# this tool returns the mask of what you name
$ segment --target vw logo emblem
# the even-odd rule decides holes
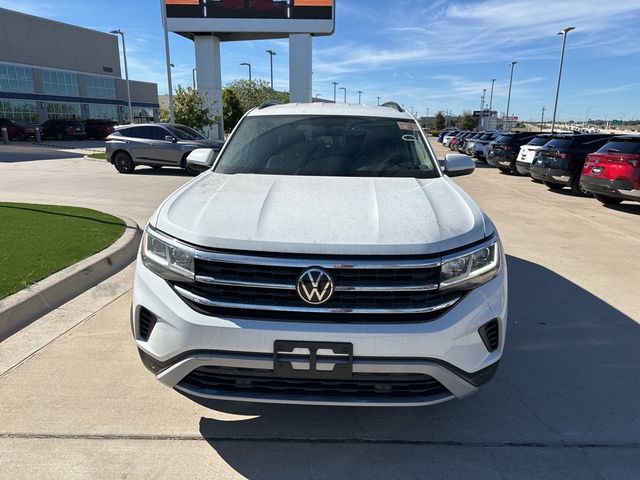
[[[307,303],[317,305],[324,303],[332,297],[334,290],[334,285],[333,280],[329,274],[323,270],[316,268],[312,268],[303,272],[298,279],[296,285],[297,292],[301,299]]]

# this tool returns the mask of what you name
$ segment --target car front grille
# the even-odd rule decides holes
[[[286,378],[273,376],[272,370],[203,366],[191,371],[176,387],[202,395],[268,398],[298,398],[321,397],[325,400],[351,399],[381,401],[428,399],[440,396],[447,396],[451,394],[442,384],[432,377],[424,374],[398,374],[394,373],[382,374],[354,373],[350,379]]]
[[[255,256],[221,252],[208,252],[195,259],[195,282],[171,282],[173,289],[192,308],[208,315],[279,320],[347,322],[427,321],[440,316],[461,299],[465,291],[439,291],[440,258],[390,257],[379,259],[369,257],[351,258],[298,257],[264,254]],[[333,279],[333,294],[327,301],[315,304],[304,301],[296,288],[299,277],[310,268],[319,268]]]

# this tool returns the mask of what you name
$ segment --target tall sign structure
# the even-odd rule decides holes
[[[222,92],[220,54],[220,42],[231,41],[289,38],[289,88],[291,102],[312,102],[312,36],[332,34],[335,28],[335,0],[165,0],[166,29],[194,40],[199,92],[204,96],[209,105],[221,118]],[[221,120],[218,128],[209,133],[215,137],[223,139],[223,126]]]

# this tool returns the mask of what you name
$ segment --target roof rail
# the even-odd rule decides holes
[[[399,112],[403,112],[405,111],[398,103],[391,101],[381,104],[383,105],[380,106],[385,107],[392,108],[398,110]]]
[[[258,108],[259,110],[272,106],[276,105],[280,105],[283,103],[276,100],[265,100]]]

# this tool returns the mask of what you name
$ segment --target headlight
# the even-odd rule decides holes
[[[458,257],[447,259],[443,262],[441,269],[440,282],[440,289],[445,289],[453,287],[461,288],[470,287],[474,287],[486,282],[498,274],[500,259],[500,252],[499,243],[496,239],[493,243],[481,247],[474,251]]]
[[[147,227],[143,236],[142,243],[141,254],[144,265],[158,275],[167,280],[186,281],[193,281],[195,276],[194,273],[194,260],[193,249],[187,246],[179,244],[178,242]]]

